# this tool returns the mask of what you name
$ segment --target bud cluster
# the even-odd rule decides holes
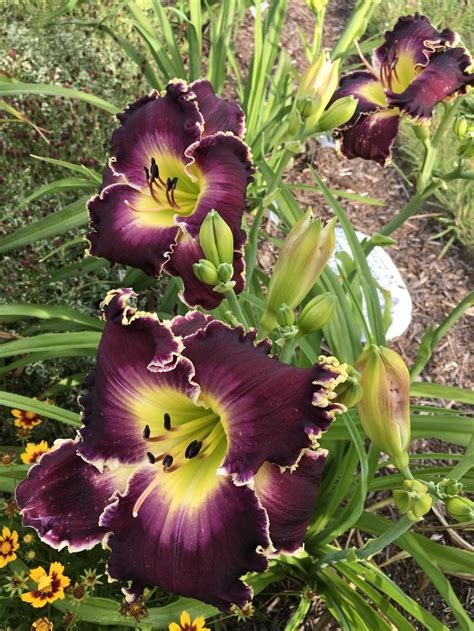
[[[303,75],[296,93],[294,104],[291,112],[288,131],[293,138],[311,133],[328,131],[342,125],[352,118],[357,106],[357,100],[352,96],[343,97],[328,106],[338,86],[338,74],[339,60],[331,61],[324,52],[318,58]]]
[[[330,220],[324,228],[320,219],[313,219],[312,210],[308,209],[303,218],[294,225],[285,240],[276,263],[267,291],[264,314],[261,319],[262,330],[265,334],[274,328],[277,323],[277,315],[281,306],[285,305],[291,310],[295,309],[304,299],[315,284],[333,251],[335,244],[335,219]]]
[[[420,521],[425,514],[428,513],[432,505],[432,499],[427,486],[418,480],[410,480],[404,481],[402,490],[394,490],[394,502],[402,514],[406,514],[412,521]]]
[[[216,292],[223,293],[232,289],[236,284],[232,279],[234,275],[233,261],[234,251],[234,241],[232,232],[229,226],[215,210],[211,210],[206,217],[201,226],[199,236],[200,245],[206,257],[193,264],[193,271],[198,280],[213,287]]]

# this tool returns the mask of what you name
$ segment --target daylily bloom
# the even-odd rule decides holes
[[[352,72],[342,77],[331,102],[350,94],[359,100],[356,111],[348,123],[340,128],[342,139],[341,150],[347,158],[359,157],[374,160],[383,166],[391,156],[391,148],[398,132],[401,114],[405,114],[416,121],[425,123],[431,118],[434,108],[438,103],[467,90],[474,83],[474,75],[467,73],[472,60],[465,48],[454,47],[457,37],[449,28],[438,32],[426,17],[417,15],[400,17],[393,30],[385,32],[385,42],[373,52],[372,66],[366,62],[368,70]]]
[[[147,585],[158,585],[165,590],[200,599],[227,611],[233,603],[242,607],[252,596],[251,589],[239,579],[247,572],[266,570],[268,555],[284,551],[290,555],[301,547],[313,507],[326,454],[317,448],[316,440],[344,407],[334,402],[336,387],[346,379],[346,366],[335,359],[321,357],[319,363],[308,369],[291,367],[270,356],[270,341],[256,342],[256,331],[245,333],[241,327],[234,329],[196,310],[163,323],[153,314],[138,311],[130,305],[133,290],[112,290],[102,304],[106,321],[98,351],[96,371],[88,380],[90,391],[82,400],[84,426],[77,441],[62,440],[31,469],[27,479],[18,485],[17,496],[25,525],[34,526],[42,540],[59,549],[67,545],[73,551],[89,548],[103,539],[111,552],[107,573],[116,580],[131,581],[128,596],[135,599]]]
[[[209,628],[204,626],[206,621],[204,617],[200,616],[194,619],[192,623],[190,616],[188,612],[185,611],[180,615],[180,624],[173,622],[169,624],[168,631],[210,631]]]
[[[162,271],[182,277],[185,285],[183,298],[191,306],[198,304],[208,309],[214,309],[224,297],[197,279],[191,266],[205,257],[198,240],[200,226],[211,209],[215,209],[230,227],[234,236],[234,268],[235,292],[241,291],[244,285],[242,248],[245,238],[241,223],[245,202],[246,188],[252,173],[249,150],[242,140],[245,128],[243,112],[239,106],[216,97],[209,81],[200,80],[188,85],[183,80],[173,80],[163,93],[153,92],[132,104],[118,118],[122,125],[112,135],[113,155],[105,172],[100,193],[88,203],[92,230],[88,236],[91,254],[141,269],[148,274],[158,276]]]
[[[48,452],[49,448],[47,441],[43,440],[38,444],[32,443],[27,443],[25,450],[21,455],[21,459],[24,464],[32,464],[38,462],[42,454]]]
[[[4,567],[9,563],[13,561],[17,558],[16,551],[19,547],[18,538],[18,534],[15,530],[11,531],[8,527],[4,526],[0,538],[0,568]]]
[[[64,589],[71,583],[69,577],[63,575],[64,567],[60,562],[51,562],[48,574],[42,567],[38,567],[30,571],[30,579],[37,584],[36,589],[25,593],[21,595],[21,600],[30,604],[35,608],[39,608],[58,599],[65,599]]]
[[[26,430],[30,430],[34,427],[42,423],[42,419],[34,412],[15,409],[11,409],[11,414],[15,419],[14,424],[15,426]]]

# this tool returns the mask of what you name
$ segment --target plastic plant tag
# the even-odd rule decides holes
[[[373,277],[382,288],[389,291],[391,295],[391,323],[386,335],[387,339],[393,339],[402,335],[408,327],[412,318],[412,301],[407,287],[397,267],[389,255],[382,247],[376,246],[368,256],[367,261]],[[328,262],[329,267],[339,276],[339,271],[336,256],[338,252],[346,252],[351,256],[351,250],[342,228],[336,226],[336,241],[335,250]],[[370,237],[356,230],[357,239],[361,241]],[[377,291],[382,310],[385,304],[382,291]],[[368,314],[364,300],[362,307],[365,316]]]

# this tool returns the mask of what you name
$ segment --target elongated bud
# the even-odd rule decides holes
[[[207,215],[201,226],[199,234],[199,241],[202,249],[207,259],[213,263],[216,268],[223,263],[231,265],[233,261],[234,243],[233,235],[231,229],[221,216],[215,210],[211,210]]]
[[[362,388],[363,395],[357,406],[358,411],[364,430],[375,445],[389,455],[397,466],[402,469],[408,465],[408,459],[407,450],[410,443],[410,420],[409,397],[410,378],[406,364],[398,353],[385,347],[372,345],[363,352],[355,364],[355,368],[361,373],[360,384]]]
[[[295,318],[293,310],[286,304],[282,304],[278,310],[277,317],[277,321],[280,326],[291,326],[294,324]]]
[[[326,293],[317,296],[308,302],[300,313],[297,323],[299,331],[304,335],[317,331],[324,327],[331,319],[336,311],[337,299],[332,293]]]
[[[356,405],[362,397],[362,389],[359,383],[360,375],[354,367],[347,365],[346,372],[347,370],[347,377],[346,381],[338,385],[335,390],[337,396],[335,401],[343,405],[348,409]]]
[[[277,320],[278,309],[284,302],[291,310],[299,305],[316,282],[334,248],[335,242],[335,219],[331,220],[322,230],[321,220],[313,220],[312,210],[308,209],[303,218],[294,225],[284,242],[272,275],[267,292],[265,310],[261,320],[263,332],[267,332],[273,329]]]
[[[467,522],[474,521],[474,502],[465,497],[456,496],[458,497],[452,497],[446,500],[446,508],[449,514],[458,522]]]
[[[213,286],[219,284],[219,279],[217,271],[214,265],[209,261],[205,259],[200,259],[198,263],[193,263],[193,271],[196,277],[202,282],[209,285]]]
[[[319,119],[333,95],[338,85],[338,71],[339,61],[334,62],[329,60],[325,53],[321,53],[318,58],[302,76],[296,95],[296,107],[304,119],[308,119],[306,127],[310,129],[314,128]]]
[[[317,122],[316,131],[321,132],[328,131],[342,126],[350,120],[354,114],[359,101],[352,96],[347,96],[336,100],[324,113]]]
[[[427,486],[417,480],[405,480],[403,484],[403,489],[394,491],[393,495],[395,504],[402,514],[407,514],[408,517],[414,521],[420,521],[423,516],[431,509],[432,503],[432,499],[429,494]]]

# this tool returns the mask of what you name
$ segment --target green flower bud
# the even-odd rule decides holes
[[[410,418],[409,399],[410,377],[406,364],[398,353],[382,346],[371,345],[361,354],[354,367],[361,373],[360,384],[364,395],[356,406],[365,432],[377,447],[389,455],[397,466],[403,468],[407,466],[408,460],[407,450],[410,443]]]
[[[469,124],[467,120],[463,116],[459,116],[455,118],[453,125],[453,130],[458,138],[463,139],[467,133],[469,128]]]
[[[265,334],[275,327],[279,307],[285,302],[291,310],[297,307],[315,284],[334,248],[335,242],[335,219],[331,220],[323,229],[320,219],[314,220],[310,208],[301,220],[294,225],[285,240],[275,266],[268,288],[264,313],[261,320],[262,329]]]
[[[307,6],[310,11],[316,15],[317,15],[326,7],[328,0],[305,0]]]
[[[459,154],[460,158],[467,160],[471,160],[474,156],[474,137],[467,136],[460,144],[459,149]]]
[[[330,61],[328,57],[322,52],[319,57],[303,75],[296,94],[296,106],[302,117],[308,120],[306,127],[309,129],[314,128],[336,90],[338,83],[338,71],[339,61]]]
[[[362,397],[362,389],[359,383],[360,375],[353,366],[347,365],[346,372],[347,370],[347,377],[346,381],[338,385],[335,390],[337,395],[335,402],[342,404],[348,409],[356,405]]]
[[[458,522],[467,522],[474,521],[474,502],[465,497],[456,496],[449,498],[445,502],[448,513]]]
[[[464,486],[462,483],[454,479],[445,478],[440,482],[436,486],[436,490],[438,494],[442,497],[448,497],[457,496],[462,490]]]
[[[228,263],[222,263],[218,265],[217,271],[218,277],[220,281],[225,282],[229,281],[233,278],[234,272],[233,265]]]
[[[286,304],[282,304],[278,310],[277,317],[277,321],[279,325],[283,327],[287,326],[291,326],[294,324],[295,318],[293,310]]]
[[[324,113],[320,118],[317,125],[317,131],[322,132],[331,130],[340,127],[346,123],[351,119],[355,112],[358,102],[359,101],[352,96],[347,96],[336,100]]]
[[[297,99],[296,103],[296,107],[301,117],[304,119],[308,118],[316,113],[318,109],[318,105],[312,98],[308,96],[304,96]]]
[[[428,140],[430,137],[430,130],[428,126],[424,123],[414,123],[413,126],[413,130],[417,138],[422,141]]]
[[[209,285],[215,285],[219,283],[219,279],[217,271],[214,265],[209,261],[205,259],[200,259],[198,263],[193,263],[193,271],[196,277],[202,282]]]
[[[427,486],[417,480],[405,480],[403,484],[403,489],[394,491],[393,495],[395,504],[402,514],[407,514],[408,517],[414,521],[418,521],[431,509],[432,503],[432,499],[429,494]]]
[[[334,315],[336,310],[337,300],[333,294],[329,293],[325,293],[317,296],[308,302],[300,313],[297,323],[299,330],[303,335],[311,333],[321,329],[329,322]]]
[[[207,259],[213,263],[216,269],[222,263],[233,264],[234,242],[233,235],[231,229],[221,216],[215,210],[211,210],[207,215],[201,226],[199,234],[199,241],[202,249]]]

